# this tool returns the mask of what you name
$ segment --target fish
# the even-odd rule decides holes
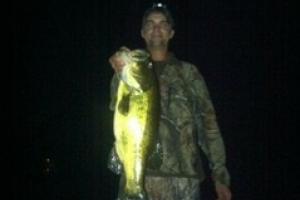
[[[122,47],[117,53],[123,60],[125,64],[122,70],[117,74],[119,78],[119,84],[117,90],[116,102],[114,112],[113,128],[114,132],[116,153],[121,163],[124,177],[123,196],[118,198],[128,200],[132,199],[142,200],[147,199],[144,186],[144,181],[147,159],[153,150],[158,126],[159,100],[157,82],[155,74],[152,65],[149,53],[142,49],[138,49],[130,50]]]

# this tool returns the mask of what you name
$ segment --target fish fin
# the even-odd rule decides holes
[[[140,193],[133,195],[124,194],[121,198],[118,199],[122,200],[148,200],[147,196],[145,192],[140,192]]]

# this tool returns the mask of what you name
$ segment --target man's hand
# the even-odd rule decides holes
[[[231,200],[232,196],[230,189],[226,185],[218,184],[215,187],[217,196],[217,200]]]
[[[125,66],[125,62],[120,55],[119,51],[118,51],[112,55],[109,59],[109,62],[114,70],[116,71],[114,72],[120,72],[123,68]],[[131,51],[126,47],[121,47],[120,50],[126,50]]]

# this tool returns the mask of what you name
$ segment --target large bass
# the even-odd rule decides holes
[[[117,92],[117,98],[114,116],[114,124],[115,146],[116,152],[122,164],[125,182],[121,199],[146,199],[144,188],[144,175],[146,162],[153,145],[158,123],[158,109],[159,103],[158,98],[157,83],[153,69],[150,60],[150,55],[146,51],[137,49],[131,51],[127,49],[122,49],[116,53],[127,63],[118,75],[120,80]]]

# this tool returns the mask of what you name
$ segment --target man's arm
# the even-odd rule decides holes
[[[185,79],[192,94],[193,98],[194,113],[197,126],[198,138],[198,142],[206,155],[209,161],[212,172],[213,179],[216,185],[223,185],[230,186],[230,177],[227,169],[225,165],[226,161],[225,149],[223,141],[218,124],[217,123],[216,114],[204,79],[195,66],[189,64],[185,64],[182,69],[182,73]]]

